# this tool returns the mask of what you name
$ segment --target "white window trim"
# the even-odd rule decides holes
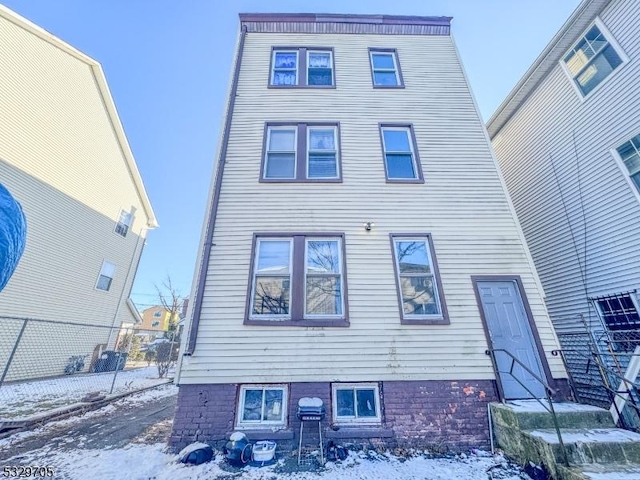
[[[381,425],[382,421],[380,392],[378,383],[332,383],[332,416],[333,420],[336,425]],[[337,395],[337,390],[371,390],[374,389],[374,396],[376,411],[376,417],[350,417],[338,416]],[[354,402],[354,412],[357,416],[357,406]]]
[[[291,125],[285,125],[267,126],[267,134],[265,150],[264,169],[261,177],[265,180],[297,180],[298,135],[298,126],[293,124]],[[294,131],[294,148],[293,152],[294,156],[293,160],[294,164],[293,177],[267,177],[268,164],[269,160],[269,153],[283,153],[290,154],[290,151],[270,150],[271,132],[278,131]]]
[[[373,86],[388,86],[390,85],[379,84],[375,83],[375,75],[376,71],[384,73],[389,73],[393,70],[382,68],[375,68],[373,60],[373,55],[389,55],[392,57],[394,66],[393,72],[396,78],[396,84],[390,86],[401,86],[401,82],[399,74],[398,63],[396,56],[397,56],[397,51],[390,51],[376,50],[374,49],[369,51],[371,68],[372,72],[372,78]]]
[[[131,231],[135,218],[134,214],[132,209],[120,208],[117,214],[116,219],[113,230],[115,234],[122,238],[126,238]],[[117,228],[120,222],[120,217],[123,211],[130,215],[130,221],[127,227],[127,234],[125,235],[120,234],[117,230]]]
[[[338,319],[345,318],[345,312],[344,275],[343,271],[342,244],[342,238],[338,237],[305,237],[304,268],[303,291],[304,289],[303,308],[303,315],[305,319],[326,318],[333,318]],[[329,314],[311,314],[307,313],[307,276],[308,242],[311,241],[336,241],[337,243],[339,272],[340,280],[341,304],[342,313],[333,315]],[[336,276],[328,274],[327,276]]]
[[[236,428],[242,429],[272,428],[276,426],[282,427],[286,427],[287,423],[288,399],[288,385],[284,384],[242,384],[240,388],[238,404],[238,408],[236,416]],[[283,397],[281,409],[282,419],[278,421],[263,421],[262,419],[257,421],[243,421],[242,418],[244,412],[245,400],[245,394],[247,390],[257,390],[259,389],[263,390],[263,399],[264,397],[264,390],[281,390],[283,393]],[[261,408],[264,409],[264,400]],[[264,412],[261,413],[262,417]]]
[[[320,53],[325,54],[329,54],[330,58],[330,62],[331,78],[332,83],[328,85],[321,85],[325,87],[335,86],[335,80],[333,52],[330,50],[306,50],[306,61],[305,84],[309,87],[309,71],[310,67],[309,56],[311,54],[316,54]],[[320,85],[314,85],[311,87],[317,87]]]
[[[632,180],[627,167],[621,157],[617,149],[629,141],[637,135],[633,135],[626,140],[619,143],[618,147],[611,148],[610,152],[612,156],[616,162],[620,170],[636,199],[640,202],[640,192]]]
[[[249,319],[256,320],[291,320],[292,288],[293,266],[293,255],[294,243],[292,237],[279,237],[275,236],[271,237],[258,238],[256,241],[256,246],[253,260],[253,275],[251,279],[252,284],[251,289],[252,293],[251,293],[249,313]],[[289,313],[285,315],[271,314],[257,314],[253,313],[253,309],[255,302],[255,290],[257,285],[256,278],[258,274],[257,269],[260,250],[260,244],[263,242],[289,242],[289,288],[290,292],[289,297]]]
[[[612,78],[628,63],[629,58],[609,30],[604,24],[600,18],[596,17],[594,21],[584,30],[578,38],[563,54],[559,61],[560,66],[569,80],[580,101],[583,102],[590,97]],[[614,49],[620,58],[622,63],[616,68],[604,79],[587,94],[583,94],[576,82],[576,77],[573,76],[565,63],[564,59],[567,55],[584,37],[595,24],[605,37],[607,41]]]
[[[113,286],[113,282],[115,278],[116,269],[116,265],[114,263],[110,262],[105,259],[104,258],[98,275],[94,286],[94,290],[101,292],[108,293],[111,291],[111,287]],[[101,276],[103,276],[104,275],[102,273],[106,263],[113,266],[113,276],[108,278],[112,278],[108,290],[105,290],[97,287]]]
[[[291,87],[300,85],[299,50],[297,49],[274,49],[272,53],[271,80],[270,85],[277,87]],[[295,69],[296,75],[296,80],[295,84],[291,85],[285,85],[275,84],[276,60],[276,53],[294,53],[296,56],[296,65]],[[287,70],[292,70],[291,68]]]
[[[337,126],[307,125],[306,131],[307,137],[306,166],[306,175],[305,179],[315,181],[315,180],[332,179],[340,179],[340,166],[339,162],[340,160],[339,155]],[[311,130],[332,130],[334,137],[334,148],[333,153],[335,154],[336,164],[336,175],[332,177],[311,177],[309,174],[309,166],[311,151]],[[327,150],[313,150],[314,153],[331,152]]]
[[[438,280],[433,261],[429,240],[427,237],[403,237],[393,237],[393,254],[396,264],[396,283],[399,296],[401,314],[403,319],[440,319],[444,318],[440,297],[440,293],[438,289]],[[431,274],[434,291],[434,296],[439,313],[435,314],[407,314],[404,310],[404,301],[402,293],[402,285],[400,279],[401,277],[399,257],[397,251],[397,242],[422,242],[425,246]],[[430,274],[416,274],[415,277],[426,277]]]

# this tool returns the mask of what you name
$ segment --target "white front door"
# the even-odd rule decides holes
[[[493,349],[502,349],[512,354],[541,379],[546,380],[532,331],[516,282],[509,280],[504,281],[477,281],[477,287]],[[503,351],[496,351],[495,356],[499,375],[505,399],[545,398],[544,386],[517,363],[512,368],[512,358]]]

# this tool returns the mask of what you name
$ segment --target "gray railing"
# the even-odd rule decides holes
[[[557,392],[543,379],[506,349],[489,349],[484,352],[491,357],[501,398],[505,398],[501,383],[499,380],[499,374],[508,374],[532,396],[547,412],[551,414],[554,426],[558,439],[563,463],[569,467],[569,461],[565,446],[562,437],[558,420],[553,403],[553,397]],[[514,368],[516,364],[520,367],[544,387],[546,399],[548,406],[530,390],[526,384],[514,374]],[[510,367],[508,371],[500,371],[498,365],[495,354],[498,352],[506,354],[510,359]]]
[[[567,353],[580,358],[584,361],[585,374],[593,367],[597,368],[598,374],[601,376],[602,384],[597,386],[605,390],[609,398],[610,403],[616,410],[618,417],[618,421],[623,428],[635,430],[638,426],[629,424],[615,400],[618,398],[623,398],[628,406],[634,410],[640,417],[640,407],[636,399],[640,397],[640,390],[633,380],[626,379],[624,373],[620,373],[617,368],[608,365],[603,358],[608,356],[596,352],[592,352],[588,355],[581,351],[572,349],[558,349],[551,352],[553,356],[560,356],[569,375],[569,380],[572,385],[572,390],[577,391],[576,383],[573,377],[576,369],[576,365],[569,365],[566,356]],[[613,388],[611,384],[612,379],[619,384],[624,385],[624,389]],[[637,355],[631,354],[630,358]]]

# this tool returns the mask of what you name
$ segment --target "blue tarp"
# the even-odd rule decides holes
[[[27,229],[25,216],[19,203],[14,199],[6,188],[0,182],[0,292],[4,289],[15,269],[23,253],[26,242],[26,233]]]

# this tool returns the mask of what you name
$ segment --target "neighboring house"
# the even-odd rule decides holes
[[[578,7],[490,119],[487,128],[544,288],[549,312],[564,348],[582,351],[579,370],[584,374],[589,363],[593,375],[600,376],[591,359],[589,343],[602,344],[601,340],[629,337],[634,343],[613,345],[612,349],[632,352],[640,337],[639,297],[640,277],[640,87],[640,2],[620,0],[585,0]]]
[[[70,355],[91,355],[100,350],[114,347],[120,325],[124,322],[134,322],[135,314],[127,303],[148,229],[158,226],[119,119],[100,64],[44,30],[0,5],[0,112],[0,181],[22,205],[27,221],[27,239],[24,254],[14,274],[0,295],[0,314],[3,334],[0,339],[0,372],[4,370],[16,340],[21,338],[4,381],[62,374]]]
[[[435,445],[453,449],[488,445],[487,403],[499,399],[499,384],[506,399],[530,396],[508,374],[497,378],[486,348],[508,348],[550,384],[567,387],[561,361],[549,353],[558,346],[527,249],[508,198],[450,32],[450,18],[349,15],[243,14],[235,66],[215,177],[183,343],[178,377],[180,392],[170,444],[176,449],[194,440],[221,442],[234,430],[243,430],[253,439],[295,440],[300,423],[295,414],[299,398],[318,395],[326,404],[325,436],[343,441],[379,440],[388,445]],[[531,377],[521,380],[539,396],[543,387]],[[502,355],[501,370],[509,370],[508,356]]]
[[[137,326],[138,330],[153,332],[166,332],[169,328],[171,317],[172,316],[171,311],[160,305],[156,305],[145,309],[141,313],[142,320],[141,324]]]
[[[142,323],[143,319],[132,300],[128,299],[127,305],[133,315],[132,321],[123,321],[120,326],[120,328],[115,346],[118,351],[129,351],[131,337],[137,331]]]

